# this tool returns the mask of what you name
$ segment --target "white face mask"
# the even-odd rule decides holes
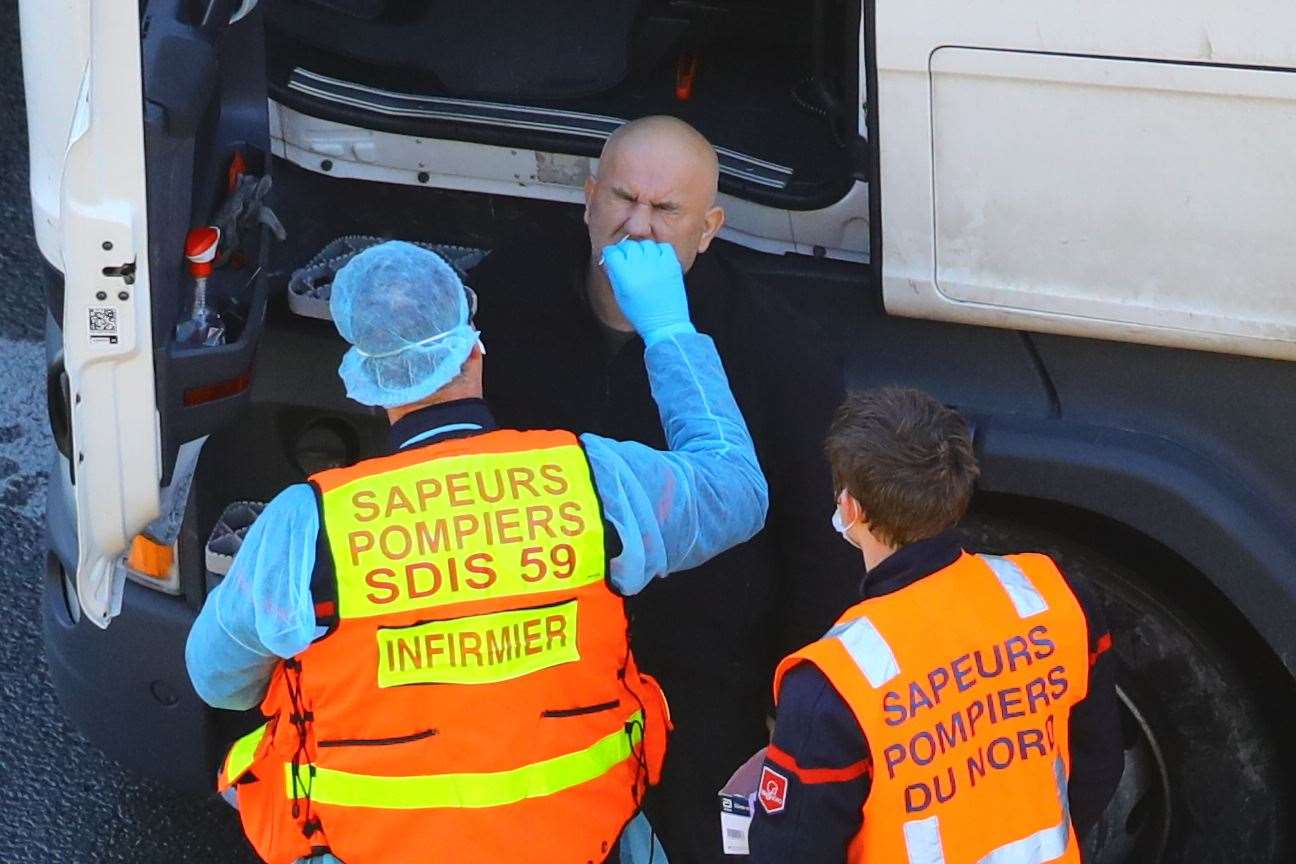
[[[845,524],[844,520],[841,513],[839,504],[834,510],[832,518],[832,523],[833,527],[843,538],[848,543],[856,549],[860,549],[860,545],[850,536],[849,532],[858,522],[858,518],[849,524]]]

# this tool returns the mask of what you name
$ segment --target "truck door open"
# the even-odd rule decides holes
[[[104,627],[119,608],[121,587],[114,578],[115,563],[137,529],[157,515],[159,467],[154,391],[143,131],[143,96],[141,87],[139,21],[136,4],[96,3],[90,6],[91,49],[71,130],[62,183],[62,247],[65,271],[64,358],[70,389],[78,539],[77,589],[83,611],[94,623]]]
[[[243,406],[265,304],[265,280],[258,265],[265,249],[264,231],[241,248],[244,261],[216,280],[215,299],[231,311],[234,325],[224,346],[184,350],[174,344],[175,321],[187,308],[183,237],[190,228],[205,224],[235,181],[232,164],[242,172],[264,173],[268,159],[268,128],[260,13],[249,0],[151,0],[147,3],[88,3],[90,50],[64,161],[60,221],[65,283],[63,313],[64,363],[68,379],[78,544],[77,595],[84,614],[102,628],[120,611],[125,570],[119,565],[135,537],[160,515],[160,489],[170,484],[181,444],[201,438]]]
[[[919,4],[876,0],[876,76],[884,298],[888,312],[902,315],[1296,360],[1296,245],[1289,240],[1296,229],[1296,163],[1289,154],[1296,135],[1296,74],[1288,35],[1296,25],[1296,6],[1248,1],[1238,4],[1167,0],[1141,4],[1008,1],[994,4],[943,0]]]

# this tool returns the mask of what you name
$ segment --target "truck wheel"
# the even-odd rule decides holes
[[[1218,634],[1171,599],[1167,592],[1155,592],[1128,569],[1052,533],[990,517],[971,516],[961,528],[969,551],[997,553],[1040,551],[1052,556],[1069,579],[1086,584],[1102,603],[1113,635],[1125,752],[1125,772],[1105,815],[1084,841],[1085,861],[1110,864],[1194,861],[1200,864],[1251,862],[1285,862],[1293,860],[1287,829],[1289,783],[1276,731],[1262,707],[1259,690],[1266,686],[1290,686],[1290,682],[1261,681],[1244,656],[1221,646]]]

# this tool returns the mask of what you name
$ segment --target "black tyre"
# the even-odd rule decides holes
[[[1131,570],[1055,534],[987,517],[973,516],[962,526],[968,550],[998,553],[1041,551],[1051,555],[1069,579],[1087,584],[1103,604],[1114,642],[1125,749],[1125,770],[1121,783],[1100,824],[1085,838],[1086,861],[1098,864],[1157,864],[1161,862],[1229,862],[1289,862],[1296,859],[1289,843],[1289,782],[1275,727],[1266,713],[1263,687],[1290,687],[1290,681],[1260,679],[1248,658],[1254,654],[1221,645],[1220,627],[1211,628],[1208,616],[1179,607],[1164,589],[1155,592]]]

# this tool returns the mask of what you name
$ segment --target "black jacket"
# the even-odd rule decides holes
[[[645,670],[675,679],[706,668],[768,690],[773,664],[784,654],[817,638],[851,602],[860,559],[831,529],[832,488],[821,444],[832,413],[843,397],[841,364],[825,356],[813,322],[799,320],[790,304],[741,276],[727,259],[723,243],[698,257],[686,278],[691,315],[698,329],[714,338],[771,487],[771,506],[766,528],[754,538],[693,570],[656,581],[629,602],[636,655]],[[518,428],[562,428],[664,447],[664,435],[644,367],[642,341],[633,336],[618,345],[595,318],[583,289],[590,249],[582,225],[560,225],[551,234],[495,251],[468,276],[479,297],[478,323],[486,349],[484,390],[502,425]]]

